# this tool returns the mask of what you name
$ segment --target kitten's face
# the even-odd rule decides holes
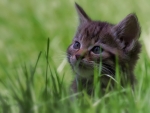
[[[137,19],[135,15],[129,15],[122,21],[119,24],[115,25],[110,24],[105,22],[96,21],[92,21],[83,10],[80,6],[76,5],[77,11],[79,15],[80,23],[76,34],[72,42],[72,43],[68,48],[67,55],[68,53],[68,60],[72,67],[74,71],[79,77],[88,78],[92,77],[94,73],[94,69],[95,67],[99,67],[100,64],[102,64],[102,73],[105,74],[109,74],[114,75],[115,65],[115,59],[116,55],[118,57],[120,62],[126,62],[130,56],[128,55],[133,50],[135,42],[139,36],[140,32],[140,27],[139,27]]]
[[[99,67],[100,63],[104,62],[103,63],[102,73],[107,72],[113,74],[114,74],[113,69],[109,69],[107,68],[109,64],[109,68],[113,67],[115,61],[113,56],[115,56],[112,54],[117,54],[117,49],[118,45],[114,39],[114,38],[110,31],[111,31],[112,25],[108,24],[109,23],[94,22],[90,22],[79,26],[79,29],[71,45],[69,46],[68,51],[68,59],[75,73],[80,76],[83,77],[89,78],[90,77],[94,74],[94,69],[95,67]]]

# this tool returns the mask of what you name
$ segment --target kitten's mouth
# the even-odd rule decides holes
[[[91,62],[84,60],[78,60],[71,58],[70,57],[70,62],[73,68],[79,69],[82,70],[93,70],[94,65],[93,62]]]
[[[74,66],[75,66],[81,69],[91,69],[93,66],[87,62],[86,62],[82,60],[78,61],[80,60],[76,61]]]
[[[86,65],[81,61],[77,61],[75,64],[78,66],[82,67]]]

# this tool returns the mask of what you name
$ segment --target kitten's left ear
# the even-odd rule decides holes
[[[75,2],[75,6],[79,17],[80,23],[80,24],[85,23],[89,21],[90,21],[90,19],[83,9],[76,3]]]
[[[119,41],[121,44],[123,49],[125,49],[127,51],[133,50],[132,49],[134,46],[134,41],[135,43],[138,39],[140,35],[141,29],[140,31],[140,26],[138,22],[137,16],[134,14],[130,14],[119,23],[113,27],[113,33],[115,33],[115,37],[120,40]]]

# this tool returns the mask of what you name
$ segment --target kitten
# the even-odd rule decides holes
[[[87,93],[91,94],[94,88],[93,87],[94,72],[95,68],[96,67],[100,69],[101,67],[101,71],[100,75],[108,75],[114,78],[115,78],[116,61],[118,61],[120,72],[119,74],[121,79],[121,83],[123,86],[129,83],[133,86],[135,82],[135,77],[133,73],[135,65],[138,59],[138,55],[140,52],[141,45],[138,40],[141,32],[139,23],[137,18],[135,14],[130,14],[125,17],[122,21],[115,25],[106,22],[96,21],[92,20],[78,4],[75,4],[77,12],[79,17],[80,23],[78,27],[77,32],[73,40],[71,45],[68,48],[67,53],[67,57],[70,64],[76,76],[76,78],[73,82],[71,87],[74,92],[77,92],[79,83],[81,84],[83,89],[87,89]],[[106,88],[110,77],[104,76],[100,76],[102,77],[98,78],[100,81],[101,89]]]

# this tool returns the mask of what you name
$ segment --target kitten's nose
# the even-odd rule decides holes
[[[84,58],[84,56],[79,54],[76,54],[75,56],[77,60],[81,59],[80,60]]]

